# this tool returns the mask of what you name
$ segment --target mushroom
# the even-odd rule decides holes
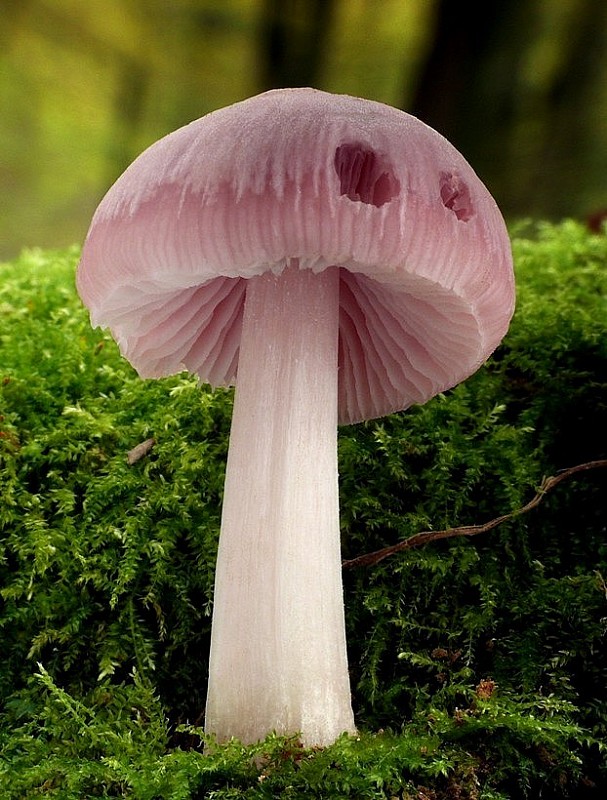
[[[337,426],[387,415],[425,401],[470,376],[496,348],[509,326],[514,299],[511,251],[504,221],[492,197],[463,157],[443,137],[410,115],[376,102],[304,88],[271,91],[214,112],[164,137],[138,157],[105,195],[91,222],[77,275],[77,287],[94,324],[109,328],[123,354],[146,379],[188,370],[212,386],[236,385],[217,561],[205,728],[221,741],[233,737],[250,744],[271,732],[300,734],[305,745],[328,745],[343,732],[354,732],[347,663],[340,553],[337,447]]]

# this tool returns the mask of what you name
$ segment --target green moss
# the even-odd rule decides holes
[[[72,286],[77,250],[59,253],[30,251],[0,269],[0,699],[0,789],[8,799],[34,797],[224,798],[233,797],[448,797],[477,798],[560,797],[592,785],[601,794],[607,783],[604,756],[596,742],[607,737],[606,579],[605,470],[595,470],[557,487],[536,510],[475,539],[454,539],[392,557],[375,566],[344,571],[351,673],[360,740],[345,738],[323,752],[304,752],[295,740],[271,738],[255,748],[202,746],[199,727],[204,703],[214,566],[231,404],[230,391],[208,392],[185,374],[158,381],[140,381],[107,335],[92,330]],[[570,223],[530,226],[513,231],[519,303],[509,335],[487,365],[462,385],[420,408],[339,431],[343,556],[349,558],[399,541],[417,532],[482,522],[524,505],[544,476],[579,462],[607,458],[607,239]],[[153,437],[153,449],[129,465],[128,451]]]

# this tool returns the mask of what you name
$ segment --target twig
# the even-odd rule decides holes
[[[479,525],[465,526],[436,531],[425,531],[417,533],[405,540],[373,552],[342,562],[342,567],[346,569],[377,564],[384,559],[396,553],[420,547],[434,541],[461,536],[475,536],[489,531],[505,522],[528,512],[537,507],[543,500],[546,494],[563,481],[578,473],[594,469],[607,467],[607,460],[596,460],[562,470],[556,476],[544,477],[535,495],[529,502],[520,508]]]
[[[155,438],[148,438],[127,452],[127,463],[131,466],[146,456],[151,451],[155,444]]]

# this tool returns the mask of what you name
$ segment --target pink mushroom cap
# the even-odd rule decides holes
[[[187,370],[214,386],[236,384],[246,280],[267,271],[280,274],[287,266],[320,272],[333,265],[340,268],[338,420],[344,424],[389,414],[426,400],[467,378],[488,358],[506,333],[515,305],[511,248],[505,224],[493,198],[462,155],[439,134],[411,115],[377,102],[304,88],[271,91],[212,113],[162,138],[139,156],[109,190],[96,211],[85,242],[76,285],[94,324],[109,328],[124,355],[143,377],[159,377]]]

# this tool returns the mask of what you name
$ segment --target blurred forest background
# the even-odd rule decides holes
[[[141,150],[166,133],[214,109],[272,87],[304,85],[376,99],[406,109],[440,131],[461,150],[491,190],[508,219],[532,215],[556,219],[572,215],[585,219],[607,208],[607,2],[603,0],[433,0],[0,0],[0,258],[9,258],[26,246],[63,246],[83,240],[93,210],[107,188]]]

